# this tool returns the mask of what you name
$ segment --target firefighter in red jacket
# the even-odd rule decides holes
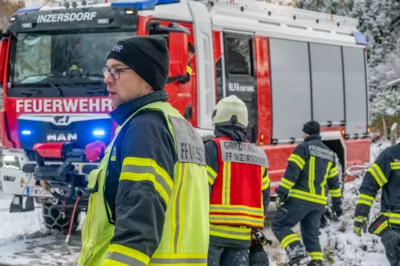
[[[217,105],[213,114],[213,122],[215,126],[214,137],[205,143],[207,169],[210,188],[210,242],[208,258],[208,265],[249,266],[250,262],[249,250],[251,246],[252,230],[264,228],[264,220],[270,199],[269,179],[267,173],[268,160],[264,151],[246,140],[246,129],[248,125],[248,113],[245,103],[235,96],[229,96],[221,100]]]

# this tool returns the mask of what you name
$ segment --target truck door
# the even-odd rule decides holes
[[[212,116],[216,100],[215,99],[215,81],[213,73],[214,73],[213,54],[211,20],[207,7],[203,3],[192,1],[187,1],[190,8],[194,23],[195,44],[196,50],[196,70],[197,88],[196,92],[197,98],[196,108],[198,120],[197,125],[198,128],[207,129],[213,129]]]
[[[227,31],[226,29],[223,33],[223,41],[224,67],[222,67],[224,73],[223,96],[236,95],[246,103],[249,115],[249,123],[247,137],[251,142],[255,142],[257,139],[257,95],[255,63],[254,34],[252,33]]]

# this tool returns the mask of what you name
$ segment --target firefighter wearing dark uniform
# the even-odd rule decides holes
[[[376,160],[368,169],[364,177],[361,185],[359,189],[359,199],[358,199],[355,212],[354,231],[358,236],[361,236],[361,229],[366,227],[370,210],[377,194],[378,190],[382,189],[380,204],[380,216],[369,226],[369,232],[380,236],[386,251],[386,256],[391,266],[400,266],[400,145],[398,144],[387,148],[380,154]]]
[[[207,169],[210,188],[210,243],[208,261],[208,265],[241,266],[246,266],[250,264],[249,249],[251,245],[252,229],[263,229],[265,216],[270,199],[269,179],[267,173],[267,158],[265,152],[260,148],[246,141],[246,130],[248,123],[248,113],[245,103],[234,95],[219,100],[213,114],[214,132],[215,138],[205,143]]]
[[[321,140],[320,134],[320,126],[318,122],[310,121],[304,125],[303,130],[305,139],[303,143],[299,144],[294,150],[288,159],[288,165],[279,186],[276,190],[277,195],[276,204],[278,209],[272,223],[272,229],[274,234],[279,241],[281,246],[286,250],[289,258],[289,265],[323,265],[323,256],[319,242],[319,232],[321,216],[327,203],[327,197],[328,189],[332,198],[333,204],[333,211],[340,217],[342,213],[341,204],[341,190],[339,182],[338,171],[335,162],[335,157],[334,152],[327,147]],[[290,229],[300,222],[301,227],[302,239],[305,246],[305,249],[298,235]]]
[[[108,147],[98,169],[90,173],[88,186],[91,192],[87,215],[82,228],[82,251],[78,261],[79,265],[89,266],[146,265],[206,266],[209,240],[209,188],[206,168],[204,144],[200,136],[182,116],[167,102],[168,97],[164,89],[169,71],[169,58],[166,38],[151,36],[141,36],[118,42],[108,56],[107,66],[104,70],[107,87],[112,102],[116,109],[111,112],[111,116],[119,125],[114,139]]]

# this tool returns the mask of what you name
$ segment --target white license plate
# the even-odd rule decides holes
[[[54,196],[51,194],[46,190],[42,187],[27,187],[26,190],[26,195],[32,197],[40,197],[51,198]]]

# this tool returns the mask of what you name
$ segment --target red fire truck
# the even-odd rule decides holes
[[[357,20],[251,0],[119,0],[107,3],[65,2],[57,6],[46,6],[23,8],[11,16],[8,29],[3,33],[0,48],[0,81],[3,85],[4,108],[0,113],[3,150],[0,178],[5,192],[14,195],[10,211],[28,211],[34,208],[34,199],[43,204],[43,215],[48,226],[62,227],[70,222],[72,214],[86,208],[86,174],[97,165],[98,161],[88,159],[88,147],[92,147],[99,158],[112,137],[116,126],[109,116],[111,108],[101,70],[106,61],[106,55],[118,39],[144,35],[161,35],[168,39],[171,60],[170,77],[185,75],[188,61],[188,43],[195,45],[195,56],[189,61],[194,69],[189,83],[172,82],[166,87],[171,103],[203,134],[212,134],[213,126],[211,117],[215,104],[225,96],[235,94],[247,104],[249,111],[248,139],[264,148],[269,160],[269,171],[273,192],[283,174],[291,151],[301,140],[301,125],[312,118],[322,124],[322,138],[327,145],[334,150],[343,169],[356,164],[361,165],[369,162],[368,93],[366,62],[366,39],[357,29]]]

